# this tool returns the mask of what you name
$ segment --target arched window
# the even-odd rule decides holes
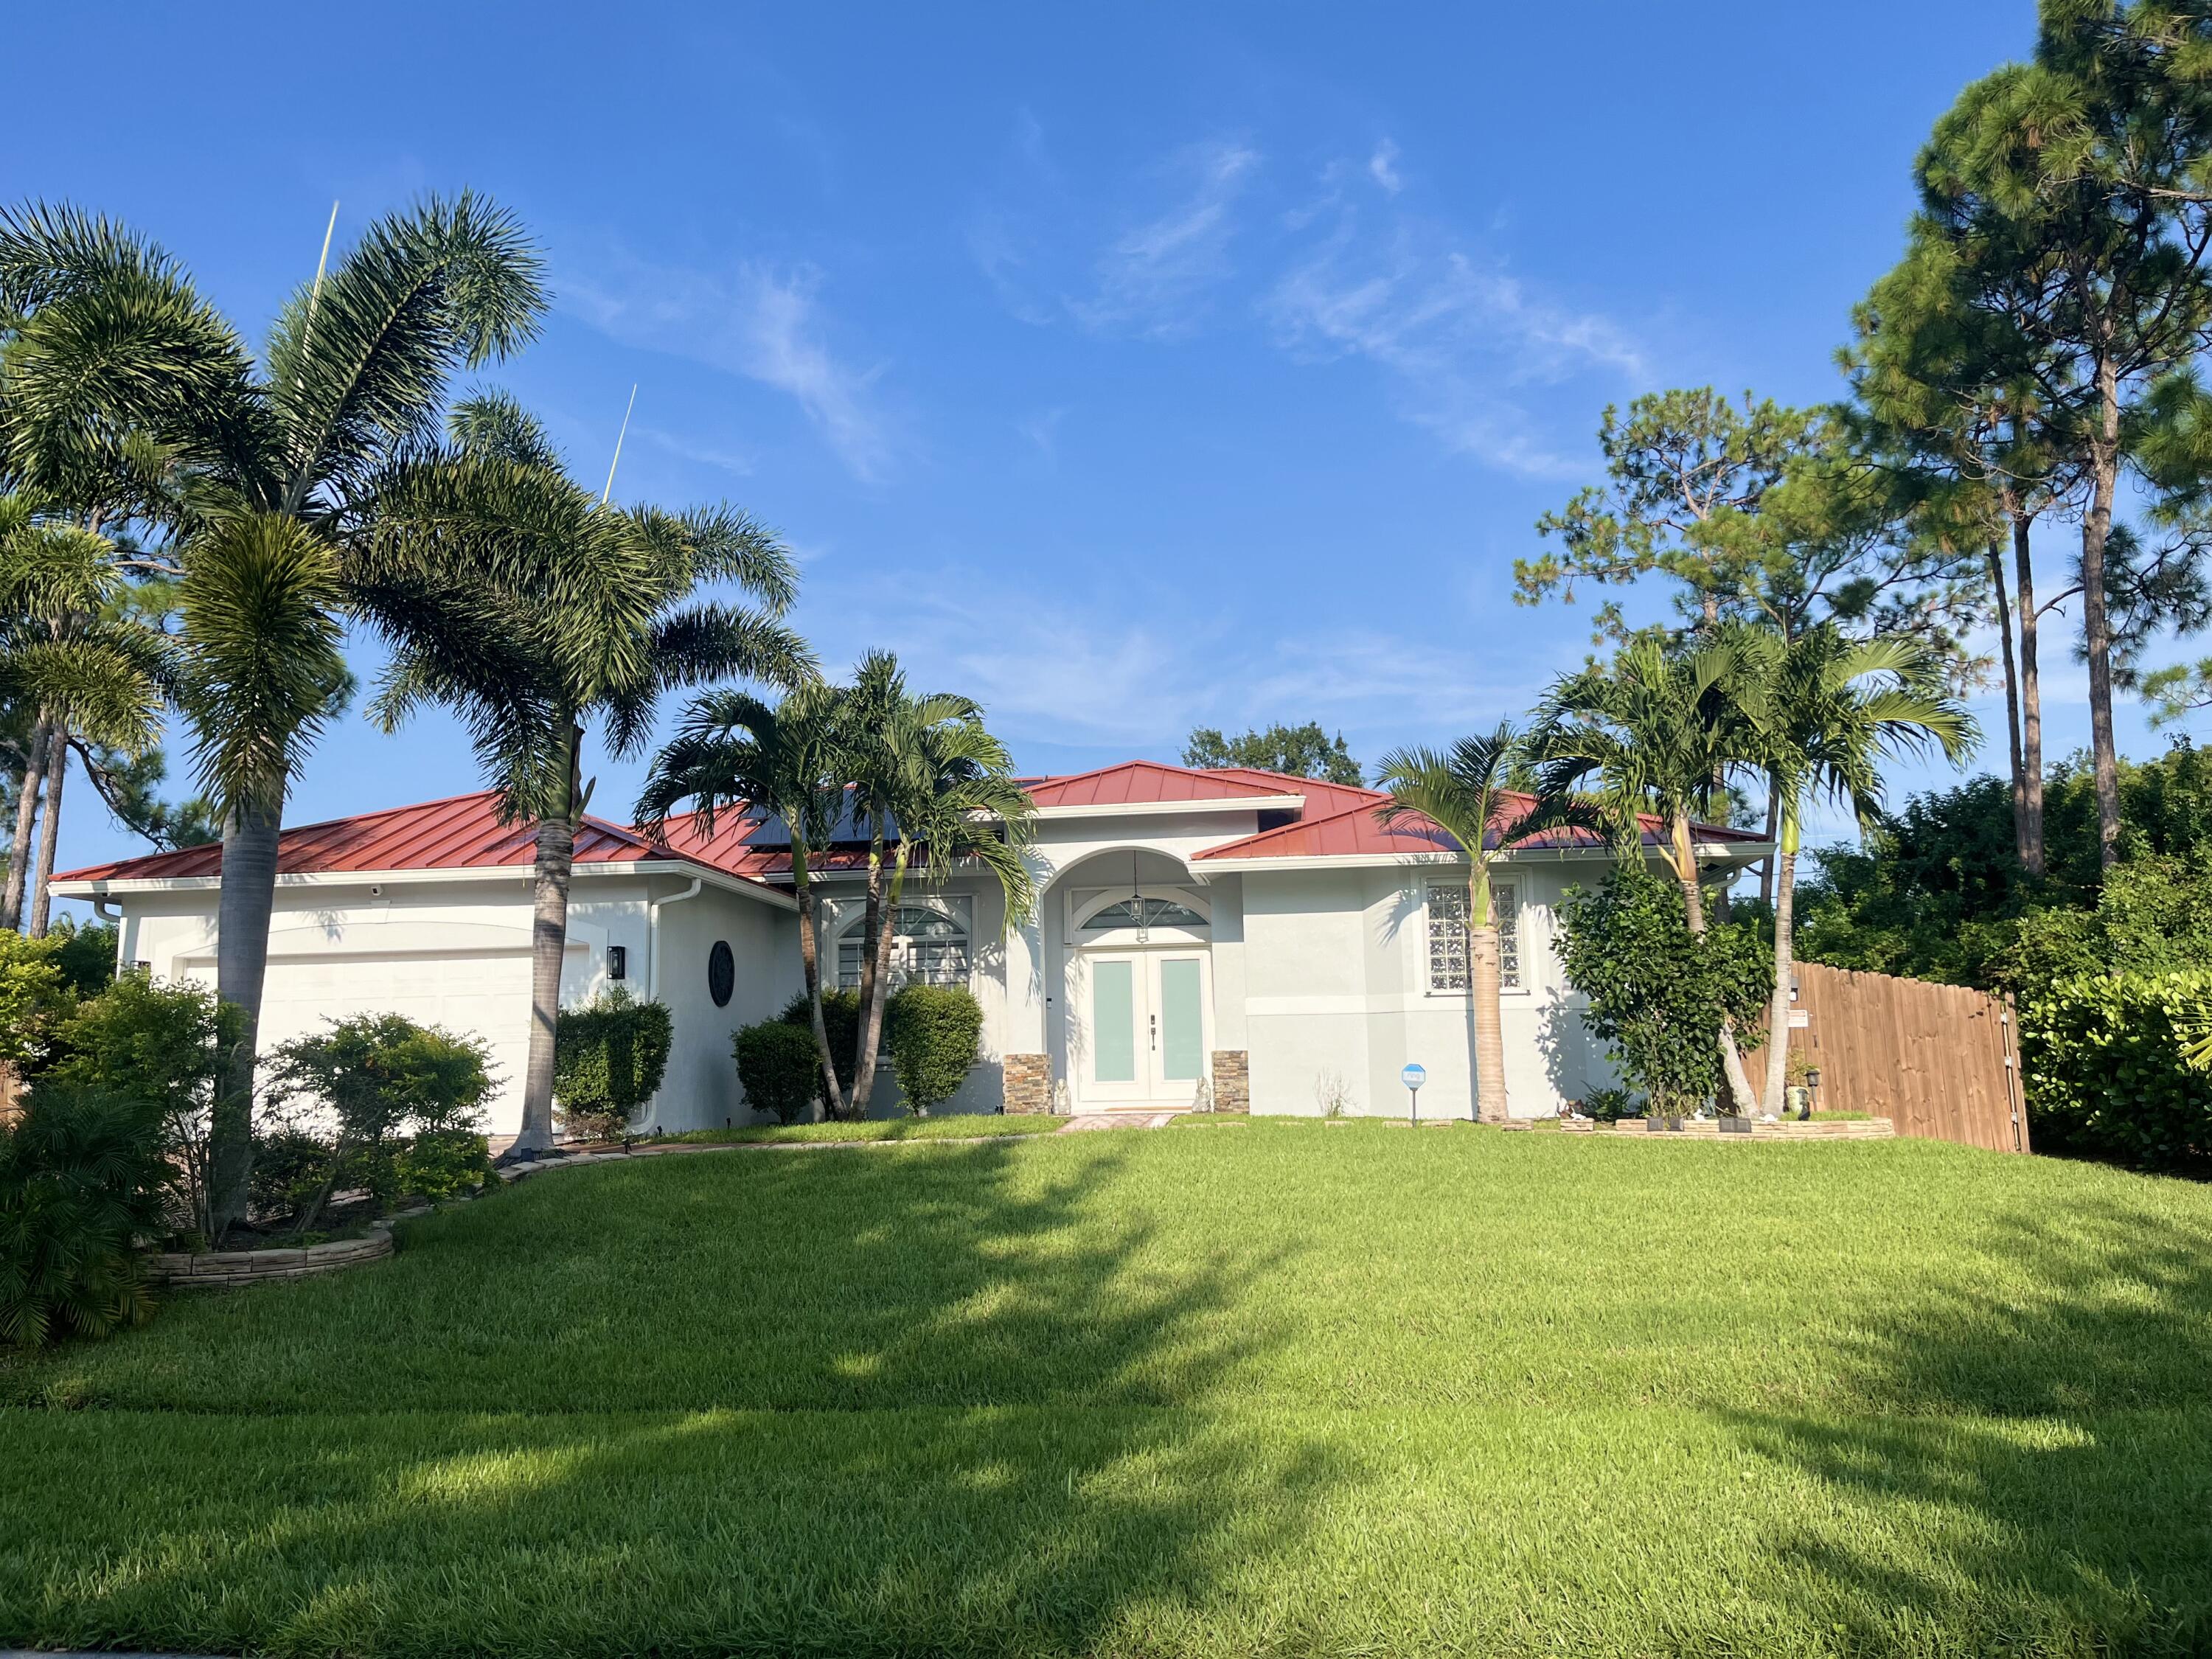
[[[963,921],[951,913],[927,907],[902,905],[898,910],[892,942],[890,981],[893,990],[908,982],[965,986],[969,981],[970,962],[969,932]],[[838,939],[836,981],[840,988],[858,989],[866,939],[862,922],[857,919]]]
[[[1147,896],[1139,899],[1133,896],[1105,906],[1090,915],[1080,925],[1085,933],[1138,928],[1166,927],[1204,931],[1210,926],[1207,918],[1187,905],[1173,900]]]

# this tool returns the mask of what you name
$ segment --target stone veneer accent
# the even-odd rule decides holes
[[[1008,1054],[1003,1057],[1003,1111],[1009,1115],[1046,1115],[1052,1110],[1051,1078],[1049,1055],[1039,1054]]]
[[[1214,1051],[1212,1055],[1214,1110],[1218,1113],[1249,1115],[1250,1109],[1249,1079],[1249,1056],[1247,1051]]]

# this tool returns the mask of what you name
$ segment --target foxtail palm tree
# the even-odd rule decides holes
[[[841,694],[847,738],[843,746],[856,811],[870,830],[870,854],[853,1103],[856,1115],[865,1111],[872,1087],[889,987],[890,954],[905,882],[909,873],[939,877],[965,863],[993,878],[1001,894],[1004,926],[1018,926],[1033,912],[1036,886],[1022,850],[1033,837],[1035,809],[1003,743],[986,729],[979,704],[955,694],[909,695],[894,657],[878,652],[863,659],[853,686]]]
[[[772,535],[732,508],[678,514],[607,506],[571,479],[539,424],[504,396],[479,396],[455,410],[450,449],[405,457],[380,485],[351,576],[354,599],[392,645],[392,657],[372,712],[388,732],[426,703],[445,707],[463,719],[505,821],[534,821],[532,1013],[520,1133],[509,1155],[530,1158],[551,1146],[554,1062],[574,840],[588,792],[581,774],[583,738],[597,722],[614,755],[635,754],[649,737],[659,699],[671,690],[736,677],[790,684],[813,674],[811,651],[781,620],[796,593],[790,556]],[[708,583],[736,587],[754,604],[712,603],[696,596]]]
[[[1940,664],[1920,641],[1896,635],[1852,641],[1826,623],[1790,641],[1768,629],[1731,629],[1726,642],[1734,653],[1734,701],[1746,717],[1758,750],[1752,761],[1771,779],[1778,817],[1773,992],[1769,1013],[1769,1049],[1762,1103],[1767,1113],[1780,1114],[1786,1080],[1790,993],[1793,966],[1794,887],[1803,812],[1808,801],[1824,798],[1850,807],[1863,829],[1871,824],[1881,807],[1880,763],[1900,753],[1936,746],[1956,763],[1970,757],[1978,737],[1977,724],[1957,701],[1942,691]]]
[[[693,700],[671,741],[657,753],[633,814],[641,831],[658,836],[671,813],[685,800],[693,803],[702,832],[711,837],[718,817],[732,811],[781,822],[789,838],[803,975],[825,1104],[833,1119],[848,1115],[829,1042],[823,1009],[817,902],[812,886],[814,854],[827,848],[847,811],[839,692],[817,680],[794,686],[774,706],[742,690],[716,690]]]
[[[1500,940],[1493,914],[1492,871],[1513,848],[1553,831],[1595,826],[1590,809],[1566,797],[1541,799],[1531,807],[1519,807],[1508,781],[1522,754],[1522,739],[1510,721],[1488,733],[1462,738],[1443,751],[1425,747],[1392,750],[1379,763],[1376,783],[1393,798],[1374,811],[1379,823],[1389,825],[1426,817],[1456,840],[1468,860],[1466,936],[1475,1047],[1477,1116],[1483,1121],[1504,1121],[1508,1115],[1502,1030]]]
[[[187,652],[216,649],[185,675],[198,683],[186,710],[199,741],[201,773],[225,803],[217,994],[244,1015],[244,1034],[224,1082],[225,1094],[241,1100],[252,1088],[257,1027],[283,801],[328,706],[344,562],[390,459],[435,431],[449,377],[505,356],[533,337],[545,300],[539,258],[512,216],[471,192],[428,199],[376,221],[335,264],[301,286],[277,320],[259,364],[169,256],[129,231],[65,207],[33,204],[0,215],[0,312],[21,320],[5,355],[5,436],[11,453],[52,468],[104,467],[133,441],[156,446],[172,475],[167,511],[182,548]],[[220,1124],[215,1221],[225,1230],[242,1214],[250,1149],[236,1110]],[[258,636],[237,625],[258,614],[282,624]],[[222,710],[223,725],[190,710]]]
[[[1544,701],[1528,744],[1546,796],[1568,796],[1583,791],[1609,821],[1626,856],[1642,856],[1638,814],[1654,813],[1665,828],[1662,852],[1681,890],[1688,927],[1694,936],[1705,933],[1706,920],[1693,829],[1696,815],[1718,779],[1759,756],[1759,749],[1731,696],[1735,654],[1728,647],[1711,639],[1674,649],[1648,635],[1626,644],[1609,666],[1594,666],[1559,678]],[[1748,1115],[1756,1102],[1733,1031],[1724,1024],[1720,1040],[1724,1077],[1735,1109]]]
[[[950,691],[911,697],[890,653],[878,653],[864,661],[844,703],[848,710],[848,763],[854,776],[854,798],[872,827],[860,988],[860,1031],[854,1062],[854,1109],[864,1114],[874,1085],[900,902],[908,875],[940,880],[962,865],[973,865],[995,881],[1002,904],[1002,927],[1018,927],[1036,908],[1036,880],[1022,852],[1036,833],[1036,805],[1013,775],[1013,757],[984,725],[979,703]],[[884,827],[896,827],[887,872],[883,872]]]

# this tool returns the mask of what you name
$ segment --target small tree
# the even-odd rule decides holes
[[[69,993],[59,959],[59,941],[31,939],[9,930],[0,930],[0,1063],[20,1070],[42,1058],[56,1024],[68,1008]]]
[[[444,1135],[471,1131],[493,1085],[487,1048],[481,1040],[417,1024],[395,1013],[331,1021],[320,1033],[294,1040],[274,1051],[274,1073],[279,1091],[318,1103],[331,1114],[334,1135],[331,1160],[322,1188],[299,1213],[295,1227],[303,1233],[312,1225],[342,1174],[351,1176],[382,1203],[396,1191],[403,1136]]]
[[[773,1114],[781,1123],[792,1123],[805,1113],[820,1091],[815,1045],[806,1023],[781,1018],[739,1029],[732,1039],[733,1059],[749,1105]]]
[[[887,1010],[888,1034],[895,1070],[910,1112],[921,1116],[956,1093],[975,1063],[983,1015],[975,997],[964,987],[911,984],[890,998]]]
[[[1585,1020],[1660,1116],[1679,1116],[1725,1090],[1720,1033],[1730,1023],[1749,1033],[1766,997],[1768,963],[1756,930],[1742,925],[1710,927],[1700,935],[1689,928],[1681,895],[1674,884],[1638,864],[1622,864],[1595,890],[1570,890],[1559,914],[1557,951],[1572,984],[1589,1000]]]
[[[622,1134],[638,1109],[649,1102],[660,1085],[672,1045],[672,1022],[666,1006],[655,1000],[635,1000],[617,985],[588,1004],[561,1011],[555,1042],[555,1093],[565,1126],[593,1139],[611,1139]]]
[[[1355,787],[1364,782],[1360,765],[1351,753],[1340,732],[1331,738],[1317,721],[1294,726],[1278,722],[1263,730],[1253,729],[1231,738],[1217,728],[1200,727],[1192,730],[1182,758],[1185,766],[1205,769],[1243,768],[1270,771]]]

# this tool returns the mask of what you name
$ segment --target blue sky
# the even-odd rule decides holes
[[[671,506],[728,497],[779,527],[805,563],[800,622],[833,666],[878,644],[897,649],[920,684],[979,696],[1027,769],[1069,770],[1136,755],[1175,759],[1190,726],[1321,719],[1365,759],[1516,714],[1588,648],[1587,611],[1511,605],[1511,561],[1536,546],[1532,521],[1594,477],[1599,411],[1649,389],[1710,382],[1795,401],[1829,398],[1849,307],[1899,252],[1915,149],[1960,85],[2030,45],[2030,4],[1858,2],[1851,6],[1316,7],[297,8],[40,7],[11,25],[14,62],[102,68],[15,76],[0,120],[0,197],[63,197],[123,216],[166,242],[252,337],[313,264],[333,198],[342,239],[418,191],[473,186],[515,208],[544,243],[557,300],[538,343],[489,376],[540,410],[586,477],[602,477],[632,384],[638,398],[617,491]],[[301,822],[476,787],[468,752],[442,722],[385,738],[354,715],[325,738],[288,815]],[[84,792],[67,817],[65,863],[131,849]],[[2053,751],[2087,739],[2080,675],[2053,665]],[[596,757],[603,812],[631,799],[639,767]],[[2156,747],[2129,709],[2124,746]]]

